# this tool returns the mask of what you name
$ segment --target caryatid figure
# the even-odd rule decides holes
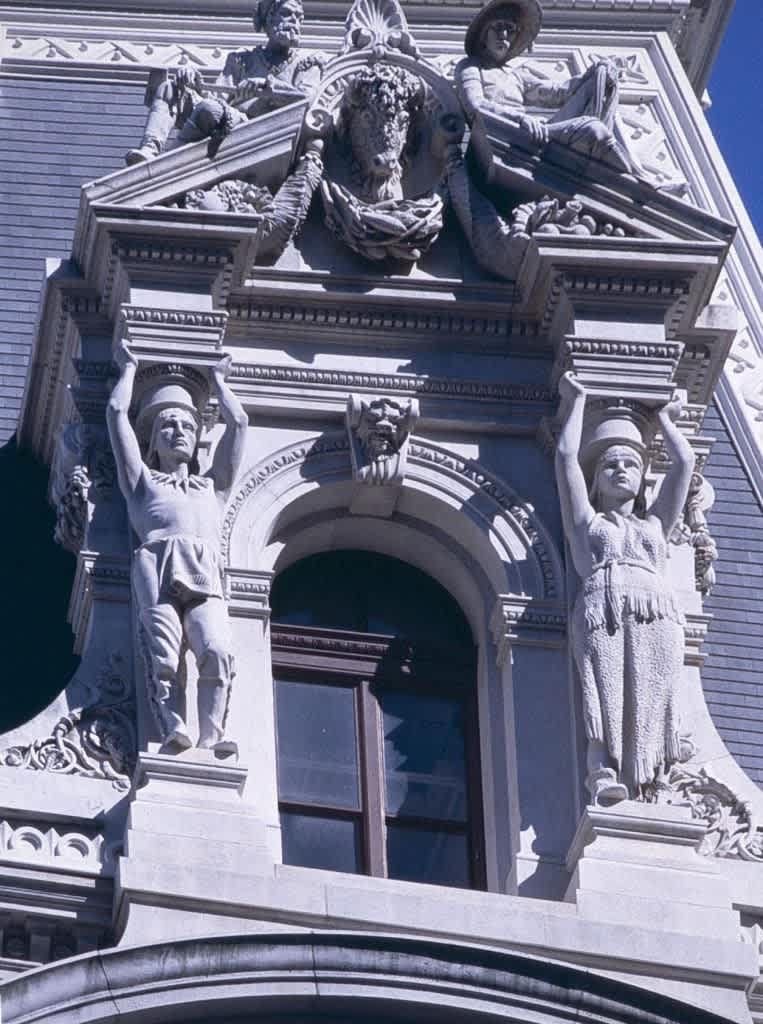
[[[191,650],[198,666],[198,746],[223,754],[235,752],[237,746],[225,738],[225,724],[233,673],[232,643],[223,591],[220,549],[223,506],[237,473],[243,452],[249,418],[226,382],[231,356],[224,356],[211,372],[225,428],[208,471],[200,474],[197,457],[201,417],[191,392],[181,382],[159,383],[142,396],[134,431],[128,416],[138,363],[124,344],[115,351],[120,374],[107,406],[107,421],[118,472],[119,485],[126,501],[130,522],[140,542],[132,558],[132,581],[148,672],[151,703],[168,753],[192,746],[185,718],[185,651]],[[146,459],[142,457],[138,436],[147,440]]]
[[[490,0],[473,18],[465,38],[466,58],[455,68],[457,91],[470,123],[482,111],[492,112],[512,121],[538,144],[555,141],[598,159],[623,172],[634,170],[623,140],[616,138],[615,115],[618,103],[618,73],[613,64],[605,60],[595,63],[582,74],[560,84],[541,82],[524,66],[512,67],[511,62],[531,45],[540,29],[543,14],[538,0]],[[528,106],[553,109],[554,113],[546,120],[525,113]]]
[[[230,53],[212,92],[205,92],[198,71],[181,68],[155,86],[150,83],[147,98],[149,113],[141,146],[127,152],[126,164],[134,164],[155,157],[162,152],[173,124],[178,124],[177,145],[199,141],[205,138],[221,139],[238,125],[261,114],[312,96],[318,86],[326,58],[321,54],[304,54],[299,47],[304,13],[301,0],[258,0],[254,16],[255,29],[266,32],[267,44]]]
[[[635,421],[605,419],[584,439],[585,390],[570,372],[559,381],[561,426],[556,453],[556,475],[564,528],[572,560],[581,582],[571,621],[572,648],[582,685],[584,725],[588,741],[588,786],[594,802],[604,804],[639,795],[656,774],[682,758],[685,751],[679,731],[679,697],[684,658],[684,616],[667,575],[668,541],[683,511],[695,463],[693,451],[675,424],[682,405],[676,398],[654,413],[671,462],[656,498],[647,506],[644,495],[645,445]]]

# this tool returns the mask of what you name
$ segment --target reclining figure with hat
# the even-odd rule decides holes
[[[604,60],[596,62],[582,74],[558,85],[540,81],[525,66],[512,67],[510,62],[532,44],[541,27],[542,11],[538,0],[490,0],[473,18],[465,38],[466,57],[456,68],[456,84],[461,101],[470,122],[483,111],[499,115],[514,123],[539,145],[554,141],[602,161],[623,173],[637,169],[620,133],[615,118],[618,102],[618,72],[611,62]],[[524,112],[527,105],[555,110],[547,121]]]
[[[173,124],[179,128],[176,144],[180,145],[208,138],[218,143],[236,126],[262,114],[312,96],[319,83],[326,58],[320,53],[305,54],[300,51],[301,27],[304,14],[301,0],[258,0],[254,17],[255,28],[267,35],[267,44],[228,54],[224,68],[212,90],[205,90],[199,72],[179,67],[172,77],[163,72],[150,79],[146,97],[149,112],[141,145],[125,154],[127,164],[135,164],[157,156],[162,152]]]
[[[121,372],[107,405],[107,422],[121,490],[125,498],[130,522],[140,542],[132,561],[132,580],[149,683],[149,696],[167,753],[192,746],[185,715],[185,652],[189,647],[198,666],[198,746],[223,754],[235,753],[236,745],[225,738],[225,725],[233,673],[232,644],[222,586],[220,551],[223,506],[238,471],[243,453],[248,423],[248,416],[226,382],[231,356],[225,356],[212,368],[212,378],[225,427],[208,472],[200,474],[197,456],[201,419],[199,404],[182,375],[163,377],[141,396],[135,431],[128,418],[138,363],[124,343],[114,353]],[[147,444],[146,460],[142,459],[139,437]]]
[[[556,475],[564,527],[573,563],[581,581],[571,620],[572,649],[582,686],[584,724],[588,743],[588,786],[594,802],[604,804],[639,795],[661,770],[684,758],[689,746],[679,733],[679,697],[684,658],[684,617],[668,577],[668,541],[683,511],[694,468],[694,452],[675,424],[682,405],[677,397],[655,412],[671,462],[656,498],[647,506],[644,495],[645,444],[638,423],[625,417],[605,417],[584,433],[586,391],[569,372],[559,381],[561,426],[556,453]]]

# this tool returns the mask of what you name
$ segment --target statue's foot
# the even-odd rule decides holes
[[[609,806],[629,798],[629,792],[627,786],[618,781],[614,769],[608,768],[602,768],[591,774],[586,783],[592,797],[593,804],[597,806]]]
[[[178,753],[189,748],[193,745],[190,737],[186,732],[181,729],[175,729],[166,737],[160,749],[160,753]]]
[[[150,144],[145,144],[141,146],[130,150],[125,154],[125,161],[126,165],[131,166],[152,159],[158,155],[156,147]]]
[[[216,738],[213,736],[201,736],[197,744],[197,749],[210,750],[216,757],[223,758],[233,756],[238,756],[238,746],[236,742],[230,739]]]

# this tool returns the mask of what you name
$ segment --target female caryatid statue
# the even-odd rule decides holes
[[[107,405],[107,422],[122,492],[125,498],[130,522],[140,542],[132,561],[132,581],[148,674],[149,694],[166,752],[175,752],[193,745],[186,725],[184,654],[190,648],[198,666],[198,746],[226,755],[235,751],[235,745],[224,734],[233,670],[232,644],[222,586],[220,551],[223,505],[233,483],[242,457],[248,417],[226,382],[231,357],[225,356],[211,371],[225,427],[208,472],[198,473],[197,453],[201,420],[197,402],[181,376],[162,379],[142,396],[135,431],[128,418],[138,362],[124,345],[115,354],[121,372]],[[145,463],[140,451],[139,435],[148,443]]]
[[[581,451],[586,393],[570,372],[559,383],[562,425],[556,453],[556,474],[564,526],[572,558],[581,582],[572,617],[572,649],[582,684],[584,721],[588,742],[588,785],[595,803],[608,803],[639,795],[643,786],[681,756],[677,707],[684,652],[683,616],[667,575],[668,540],[682,512],[694,467],[693,450],[674,424],[682,406],[676,398],[655,413],[671,461],[656,499],[646,509],[644,501],[645,446],[634,422],[621,421],[617,430],[606,420]]]

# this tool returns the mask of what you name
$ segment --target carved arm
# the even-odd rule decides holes
[[[139,445],[128,416],[138,362],[123,342],[115,351],[115,360],[120,369],[120,376],[113,389],[107,405],[106,414],[107,426],[116,464],[119,484],[123,494],[127,497],[134,491],[139,481],[143,466]]]
[[[248,417],[240,402],[227,383],[226,379],[230,370],[232,356],[225,354],[212,370],[212,380],[220,405],[220,410],[225,426],[223,435],[216,449],[210,473],[215,489],[219,496],[224,498],[230,490],[237,475],[243,455],[248,424]]]
[[[657,497],[650,508],[650,514],[657,516],[661,522],[666,536],[670,536],[681,516],[688,495],[696,460],[690,444],[675,425],[682,409],[681,397],[676,396],[656,412],[656,416],[671,462]]]

